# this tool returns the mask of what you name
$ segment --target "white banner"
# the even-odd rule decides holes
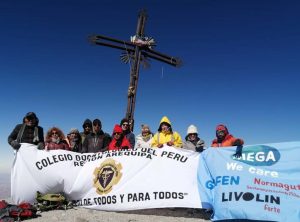
[[[171,147],[165,147],[161,149],[155,149],[145,148],[136,150],[122,151],[112,151],[108,152],[83,154],[61,150],[54,150],[50,151],[38,150],[35,145],[27,144],[23,144],[16,155],[12,169],[11,188],[11,196],[14,203],[18,203],[25,201],[33,203],[35,200],[36,191],[43,193],[56,193],[63,192],[69,200],[75,200],[78,206],[94,209],[118,211],[151,208],[176,207],[201,208],[201,202],[198,190],[197,179],[197,170],[199,159],[199,154],[195,152]]]

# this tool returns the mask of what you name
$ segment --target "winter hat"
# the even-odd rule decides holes
[[[142,124],[141,126],[142,130],[145,129],[149,129],[150,131],[150,129],[149,125],[146,124]]]
[[[94,127],[96,125],[100,125],[98,126],[102,127],[102,124],[100,120],[98,119],[94,119],[93,122]]]
[[[71,128],[68,134],[74,134],[72,133],[79,134],[79,132],[77,128]]]
[[[147,131],[149,134],[153,134],[152,133],[150,129],[149,125],[145,124],[143,124],[142,123],[141,128],[142,133],[146,132],[147,128],[149,130]]]
[[[89,126],[92,127],[92,121],[90,119],[86,119],[83,124],[82,126],[84,129],[87,124]]]
[[[187,130],[187,135],[196,133],[197,134],[198,134],[197,127],[193,125],[190,125]]]
[[[113,131],[113,135],[115,133],[122,133],[123,131],[120,125],[116,124],[114,127]]]

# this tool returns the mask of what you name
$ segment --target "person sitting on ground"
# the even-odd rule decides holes
[[[131,149],[131,145],[129,141],[123,133],[123,130],[121,126],[117,124],[114,127],[112,136],[113,138],[110,144],[109,145],[109,150],[120,150]]]
[[[39,126],[38,127],[39,121],[39,120],[34,112],[28,112],[23,119],[23,123],[21,124],[16,125],[14,129],[8,137],[8,143],[14,148],[12,149],[18,150],[21,146],[20,142],[21,143],[27,143],[37,145],[38,150],[39,149],[44,149],[44,135],[43,128]]]
[[[198,152],[202,152],[205,148],[205,144],[204,140],[201,140],[198,136],[198,131],[196,126],[192,125],[190,125],[187,130],[187,136],[186,134],[185,140],[183,144],[183,148],[186,149]]]
[[[123,131],[124,136],[127,138],[131,145],[131,147],[134,147],[135,145],[135,135],[132,133],[130,129],[129,120],[125,118],[123,118],[120,123],[121,126]]]
[[[151,140],[153,136],[153,134],[150,129],[148,125],[144,124],[142,124],[141,127],[141,134],[140,134],[136,137],[136,141],[135,148],[150,148],[151,146]]]
[[[158,131],[154,136],[152,139],[151,143],[151,147],[156,148],[154,147],[162,148],[164,145],[165,144],[169,146],[172,146],[177,148],[181,148],[182,146],[182,140],[180,134],[172,130],[171,123],[167,117],[165,116],[161,119]]]
[[[59,149],[64,150],[71,150],[66,140],[65,141],[65,136],[63,132],[57,127],[53,127],[49,129],[46,135],[45,144],[45,150],[57,150]]]
[[[216,138],[212,142],[211,146],[214,147],[220,147],[237,146],[242,146],[244,143],[245,142],[241,139],[233,137],[229,132],[226,126],[222,124],[218,124],[216,128]]]
[[[94,121],[93,119],[93,130],[94,132],[88,135],[87,136],[82,146],[82,153],[90,153],[103,152],[108,150],[108,147],[111,141],[111,139],[110,135],[102,131],[102,124],[100,120],[99,119],[95,119]]]
[[[88,135],[92,133],[92,121],[90,119],[86,119],[83,124],[82,126],[83,128],[83,132],[80,133],[81,139],[82,144],[83,144],[85,139],[87,136]]]
[[[71,128],[70,132],[67,135],[67,142],[71,149],[71,151],[76,152],[81,152],[82,150],[82,146],[81,137],[79,132],[78,129],[74,128]]]

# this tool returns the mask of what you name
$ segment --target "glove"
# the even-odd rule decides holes
[[[163,144],[158,144],[157,146],[158,148],[162,148],[163,146]]]
[[[203,152],[204,149],[203,146],[199,146],[201,147],[197,147],[195,148],[196,152]]]
[[[37,149],[42,150],[44,150],[45,146],[44,148],[44,143],[40,142],[39,144],[38,142]]]
[[[242,155],[242,148],[244,147],[240,146],[237,146],[236,151],[236,152],[233,156],[236,158],[240,158]]]
[[[242,146],[243,144],[243,143],[240,139],[236,139],[234,143],[233,142],[233,146]]]
[[[196,152],[203,152],[204,151],[205,143],[203,140],[199,140],[197,143],[195,148]]]
[[[168,142],[167,143],[168,146],[173,146],[174,144],[174,142],[170,141]]]
[[[21,146],[21,144],[15,140],[11,142],[11,146],[16,150],[18,150]]]

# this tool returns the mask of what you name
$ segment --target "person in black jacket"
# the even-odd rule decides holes
[[[93,130],[94,132],[87,135],[87,136],[83,143],[82,148],[82,153],[93,153],[107,151],[108,149],[108,147],[111,141],[111,138],[109,134],[103,132],[102,128],[102,124],[100,120],[99,119],[95,119],[94,121],[93,119]]]
[[[136,147],[135,146],[135,135],[131,132],[130,127],[130,123],[128,119],[124,118],[123,118],[120,123],[121,126],[123,131],[124,136],[128,139],[130,143],[132,148]]]
[[[14,129],[8,137],[8,143],[14,148],[12,149],[18,150],[21,146],[20,142],[21,143],[27,143],[34,144],[38,146],[38,149],[44,149],[44,137],[43,128],[39,126],[38,127],[39,120],[34,112],[28,112],[23,119],[23,123],[21,124],[16,125]]]
[[[83,124],[82,126],[83,128],[83,132],[80,133],[81,139],[81,143],[83,144],[85,139],[88,135],[92,133],[93,129],[92,128],[92,121],[90,119],[86,119]]]

